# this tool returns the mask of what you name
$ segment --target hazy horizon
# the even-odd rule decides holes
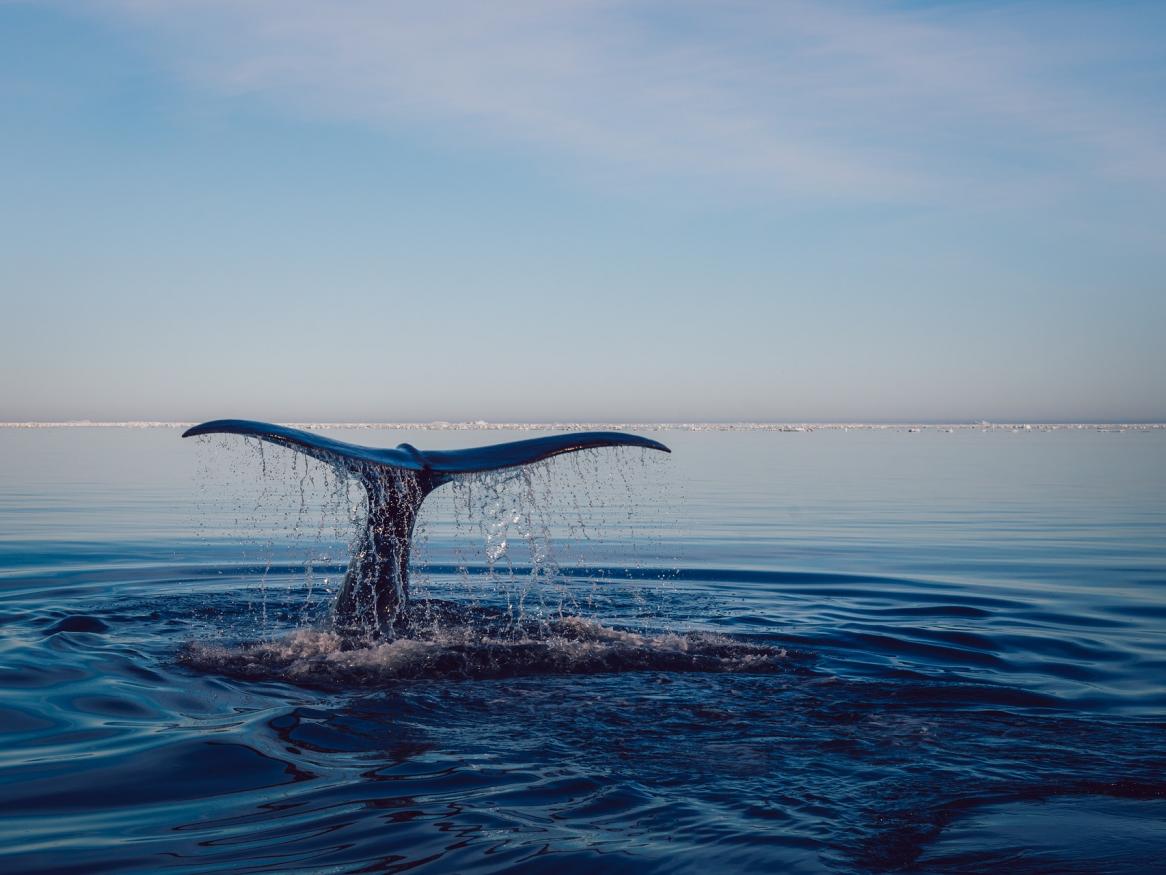
[[[580,425],[601,425],[672,429],[706,428],[785,429],[793,428],[860,429],[903,428],[909,427],[970,429],[1034,427],[1059,429],[1114,426],[1125,428],[1166,428],[1166,420],[1046,420],[1026,419],[986,420],[938,420],[916,419],[892,420],[715,420],[699,419],[677,420],[642,420],[626,418],[620,419],[403,420],[323,420],[283,419],[280,423],[309,428],[344,428],[349,427],[383,429],[403,428],[473,430],[504,430],[508,428],[567,428]],[[106,420],[74,419],[70,420],[0,420],[0,428],[81,427],[178,428],[209,421],[194,419],[150,419]]]

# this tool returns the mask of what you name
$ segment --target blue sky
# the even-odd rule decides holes
[[[0,228],[5,244],[0,266],[0,419],[199,419],[230,416],[283,420],[1119,420],[1166,420],[1166,3],[859,2],[307,2],[303,0],[0,0]]]

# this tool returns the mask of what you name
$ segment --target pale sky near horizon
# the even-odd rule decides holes
[[[321,2],[317,0],[0,0],[0,235],[0,419],[541,420],[1166,420],[1166,4],[1113,2],[580,2]]]

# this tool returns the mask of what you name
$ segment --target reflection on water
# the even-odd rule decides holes
[[[635,871],[1145,871],[1166,855],[1166,640],[1166,433],[668,433],[675,454],[659,464],[632,454],[539,470],[534,504],[506,485],[436,501],[417,547],[415,582],[432,618],[397,643],[365,648],[344,645],[320,626],[346,562],[346,539],[359,502],[318,467],[268,449],[262,460],[239,445],[192,447],[175,430],[0,431],[0,801],[0,860],[6,871]],[[365,433],[337,438],[438,447],[504,440],[508,435]]]

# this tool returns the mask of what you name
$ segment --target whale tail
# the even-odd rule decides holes
[[[253,437],[300,452],[329,464],[362,482],[368,496],[368,511],[363,530],[356,540],[345,579],[334,609],[334,622],[339,632],[369,636],[390,636],[408,600],[408,561],[413,531],[419,509],[429,493],[461,474],[485,472],[535,463],[560,454],[601,447],[632,446],[671,452],[664,444],[641,436],[616,432],[577,432],[452,451],[423,451],[404,443],[395,448],[377,448],[348,443],[286,426],[247,420],[213,420],[185,430],[183,437],[211,434],[234,434]]]

